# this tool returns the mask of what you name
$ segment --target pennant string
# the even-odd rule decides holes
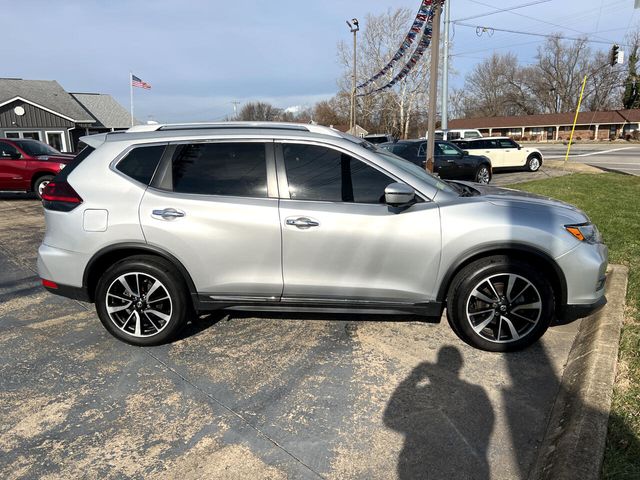
[[[433,27],[433,18],[435,13],[434,0],[423,0],[415,22],[399,49],[389,63],[379,72],[368,80],[357,87],[359,89],[372,84],[384,75],[402,58],[413,43],[418,34],[422,31],[422,35],[415,50],[405,65],[395,77],[386,84],[378,88],[356,95],[361,97],[376,93],[392,87],[406,77],[424,54],[431,42]],[[419,21],[419,26],[415,23]],[[440,2],[443,4],[444,0]]]

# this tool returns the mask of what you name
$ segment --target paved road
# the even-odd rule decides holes
[[[610,144],[602,145],[577,144],[572,146],[571,153],[568,161],[588,164],[596,167],[625,173],[633,175],[640,175],[640,145],[614,142]],[[547,159],[564,160],[567,151],[567,147],[562,145],[536,145]]]
[[[518,354],[502,355],[476,351],[459,341],[446,325],[368,317],[336,316],[260,318],[204,316],[192,320],[180,341],[154,348],[136,348],[117,341],[104,331],[91,306],[52,295],[42,290],[35,272],[35,253],[44,229],[40,203],[16,195],[0,197],[0,478],[226,478],[413,479],[526,479],[540,444],[578,324],[552,328],[538,345]]]

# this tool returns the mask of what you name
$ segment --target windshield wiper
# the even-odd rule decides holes
[[[460,197],[473,197],[479,195],[479,192],[475,189],[467,185],[454,182],[446,182],[451,186],[458,192]]]

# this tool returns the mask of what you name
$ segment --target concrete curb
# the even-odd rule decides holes
[[[627,266],[611,265],[607,285],[607,295],[608,303],[603,309],[592,316],[583,320],[567,361],[557,398],[552,410],[546,434],[539,451],[538,458],[529,475],[529,480],[552,479],[567,479],[596,480],[600,478],[613,388],[615,378],[621,329],[623,323],[628,271]]]

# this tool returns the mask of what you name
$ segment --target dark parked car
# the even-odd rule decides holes
[[[491,162],[487,157],[474,155],[470,155],[451,143],[443,141],[435,141],[434,170],[442,179],[461,180],[467,180],[487,184],[492,180],[492,167]],[[423,168],[425,167],[427,140],[405,140],[393,143],[389,142],[379,146]]]
[[[12,139],[0,138],[0,191],[19,191],[28,192],[33,191],[40,199],[45,186],[73,159],[75,155],[63,154],[46,144],[36,140],[28,139]]]

